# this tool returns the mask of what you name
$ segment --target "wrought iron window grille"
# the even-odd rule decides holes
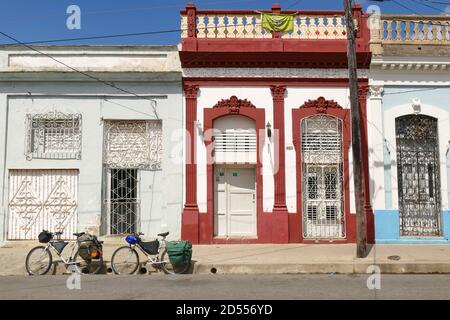
[[[108,168],[127,169],[161,170],[162,156],[162,121],[158,120],[136,120],[132,121],[118,120],[109,120],[104,122],[104,163]]]
[[[25,154],[27,159],[30,160],[34,158],[39,159],[81,159],[81,145],[82,141],[81,136],[81,114],[67,114],[57,111],[50,111],[50,112],[38,114],[26,114],[26,150]]]

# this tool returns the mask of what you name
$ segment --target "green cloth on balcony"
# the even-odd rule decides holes
[[[262,24],[263,28],[269,31],[274,32],[286,32],[293,31],[294,27],[294,15],[281,14],[267,13],[262,13]]]

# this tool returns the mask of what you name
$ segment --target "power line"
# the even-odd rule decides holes
[[[1,31],[0,30],[0,34],[14,41],[19,44],[28,48],[40,54],[45,56],[58,63],[66,67],[71,70],[80,74],[95,81],[97,81],[115,89],[124,93],[135,96],[139,98],[144,99],[150,101],[155,115],[158,120],[159,118],[154,105],[156,100],[147,98],[148,97],[141,96],[133,92],[123,88],[119,87],[112,82],[108,82],[84,72],[77,69],[57,59],[52,56],[37,49],[31,46],[21,42],[21,41]]]
[[[437,4],[450,5],[450,3],[448,0],[447,2],[445,1],[429,0],[421,0],[424,1]]]
[[[82,15],[93,15],[107,13],[122,13],[127,12],[144,11],[158,9],[171,8],[175,7],[178,8],[182,8],[182,5],[177,4],[177,5],[154,6],[148,7],[132,8],[124,9],[91,11],[82,11]],[[203,0],[203,3],[207,1],[207,4],[214,4],[231,3],[254,2],[259,0],[238,0],[218,1],[208,2],[207,0]],[[61,17],[61,14],[51,14],[53,15],[37,16],[22,16],[22,19],[27,19],[25,20],[40,18]],[[7,17],[6,17],[5,20],[12,20]],[[13,20],[18,20],[15,16]]]
[[[28,42],[21,42],[24,44],[29,44],[48,43],[63,42],[70,41],[89,40],[96,39],[117,38],[121,37],[138,36],[145,35],[160,34],[169,33],[180,32],[184,31],[181,29],[175,29],[171,30],[164,30],[133,33],[117,34],[97,36],[72,38],[56,39],[44,40]],[[14,43],[0,44],[0,46],[8,46],[15,45],[18,43]]]
[[[437,8],[422,2],[423,1],[411,0],[412,1],[418,4],[426,7],[441,13],[443,10],[439,8]]]
[[[416,18],[427,20],[430,18],[414,10],[409,7],[402,4],[395,0],[370,0],[368,1],[375,2],[391,2],[391,1],[401,7],[411,12],[417,16]],[[443,23],[434,23],[431,21],[430,21],[425,24],[428,26],[432,26],[445,27],[450,26],[450,22],[447,21],[446,23],[442,22]],[[411,0],[414,1],[416,0]]]

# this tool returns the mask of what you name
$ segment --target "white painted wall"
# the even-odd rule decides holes
[[[163,125],[163,148],[162,171],[141,171],[140,193],[141,201],[141,230],[149,237],[155,237],[158,232],[170,231],[169,239],[179,239],[181,235],[181,215],[183,204],[183,170],[182,137],[183,117],[181,79],[181,71],[176,61],[167,61],[179,56],[175,48],[164,47],[166,51],[147,47],[137,47],[134,53],[132,46],[125,52],[117,47],[106,48],[102,47],[73,48],[69,47],[64,49],[49,48],[53,55],[57,51],[70,63],[82,63],[77,58],[80,51],[84,52],[82,61],[94,72],[99,71],[106,72],[95,76],[105,79],[123,79],[127,82],[114,82],[117,86],[140,95],[139,97],[124,93],[98,82],[79,80],[80,75],[73,72],[63,73],[59,67],[46,65],[41,58],[24,59],[28,52],[23,52],[16,48],[0,51],[0,188],[1,192],[0,219],[1,240],[6,239],[5,222],[7,218],[8,196],[8,169],[58,169],[71,168],[79,170],[78,216],[78,230],[98,231],[102,218],[102,193],[103,189],[102,172],[103,120],[112,119],[149,120],[157,118],[148,99],[157,100],[156,112]],[[25,137],[26,131],[25,114],[30,113],[41,113],[55,110],[68,113],[82,113],[82,151],[81,160],[57,160],[37,159],[27,160],[25,156]],[[102,57],[111,55],[122,59],[123,64],[120,71]],[[11,81],[7,80],[3,71],[9,71]],[[146,66],[144,72],[138,73],[139,66]],[[14,68],[8,66],[7,61],[14,61]],[[20,65],[22,72],[15,72]],[[64,56],[67,51],[71,52],[68,56]],[[54,72],[48,73],[47,67]],[[102,61],[95,69],[98,61]],[[13,81],[20,78],[20,82]]]
[[[203,118],[204,108],[211,108],[218,102],[223,99],[228,99],[234,95],[241,99],[247,99],[258,108],[265,108],[266,112],[265,117],[265,122],[270,121],[273,126],[273,103],[270,88],[260,87],[210,87],[202,86],[199,93],[197,107],[197,118],[203,127],[204,120]],[[263,168],[263,207],[265,212],[271,212],[273,208],[274,198],[273,187],[274,189],[273,170],[271,164],[274,163],[273,154],[273,147],[267,138],[262,150]],[[197,133],[197,159],[198,163],[197,170],[197,199],[200,212],[207,212],[207,185],[206,170],[207,166],[206,161],[206,150],[204,146],[203,139],[198,130]]]
[[[292,126],[292,110],[301,106],[302,104],[310,99],[316,99],[321,96],[337,102],[344,108],[349,108],[348,89],[339,87],[332,88],[314,87],[288,87],[285,102],[285,144],[286,148],[285,152],[286,166],[286,202],[289,212],[296,213],[296,178],[298,173],[296,171],[296,155],[293,147]],[[270,122],[273,129],[273,101],[269,87],[201,87],[198,98],[197,111],[197,118],[203,128],[204,121],[203,116],[204,108],[211,108],[219,101],[223,99],[227,99],[234,95],[241,99],[246,99],[253,103],[257,108],[265,108],[265,122]],[[274,146],[272,141],[267,138],[262,150],[263,172],[263,210],[266,212],[272,212],[274,201]],[[197,198],[200,212],[206,212],[207,208],[206,152],[200,130],[197,130],[196,136],[197,142],[197,158],[198,162],[197,171]],[[350,189],[353,193],[353,186],[352,169],[350,166]],[[351,212],[355,212],[354,198],[351,195]]]
[[[292,110],[298,108],[307,101],[316,99],[322,96],[326,99],[335,101],[344,108],[349,108],[349,93],[348,88],[334,87],[336,88],[330,87],[325,88],[321,87],[288,87],[285,102],[285,143],[286,147],[293,146],[292,125]],[[285,153],[286,165],[286,201],[289,212],[296,212],[296,177],[299,173],[296,173],[296,157],[295,148],[291,150],[286,149]],[[350,167],[350,194],[353,195],[353,179],[351,163],[351,151],[349,155]],[[354,214],[355,208],[354,197],[350,196],[350,209]]]

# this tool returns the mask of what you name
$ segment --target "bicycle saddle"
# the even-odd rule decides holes
[[[170,232],[166,232],[158,234],[158,236],[165,237],[170,234],[168,233]]]
[[[82,233],[73,233],[74,236],[79,237],[85,234],[85,232],[80,232]]]

